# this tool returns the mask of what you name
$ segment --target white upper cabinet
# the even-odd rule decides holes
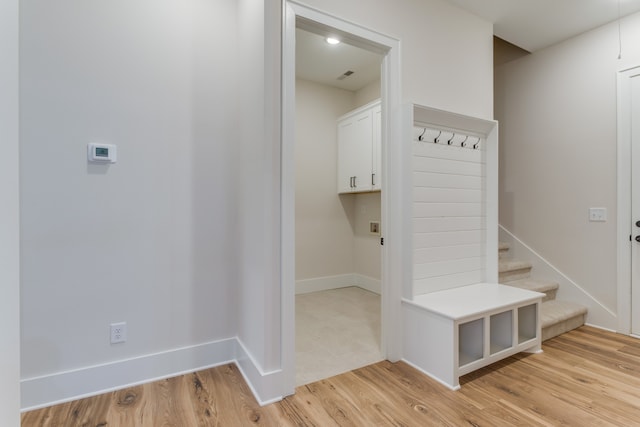
[[[337,171],[338,193],[349,193],[379,191],[381,186],[381,102],[377,100],[346,114],[338,119],[338,164]]]

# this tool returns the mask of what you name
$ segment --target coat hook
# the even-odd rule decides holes
[[[455,133],[453,133],[452,137],[448,140],[447,144],[450,145],[451,145],[453,140],[455,137]]]
[[[443,131],[439,131],[439,132],[438,136],[435,137],[433,142],[436,143],[440,142],[439,141],[439,137],[441,136],[442,132]]]
[[[427,128],[425,127],[422,133],[418,138],[419,141],[422,141],[423,139],[423,137],[426,132]]]
[[[466,142],[469,137],[470,136],[466,135],[464,140],[462,141],[460,146],[463,147],[467,146],[466,145]]]
[[[474,149],[477,149],[478,145],[479,146],[481,139],[482,138],[478,137],[478,140],[473,146]]]

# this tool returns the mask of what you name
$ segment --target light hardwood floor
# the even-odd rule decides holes
[[[544,353],[535,355],[517,355],[461,378],[462,390],[451,391],[403,363],[382,362],[297,388],[295,395],[265,407],[258,406],[236,367],[229,365],[26,413],[22,417],[22,426],[252,426],[497,426],[640,426],[640,340],[588,327],[583,327],[543,343]]]

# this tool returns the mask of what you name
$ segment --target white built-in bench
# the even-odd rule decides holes
[[[404,349],[404,360],[408,363],[452,389],[460,389],[459,377],[473,371],[519,352],[541,352],[541,327],[539,309],[543,294],[500,284],[479,283],[415,296],[411,299],[403,299]]]

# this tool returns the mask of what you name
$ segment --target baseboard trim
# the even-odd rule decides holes
[[[381,280],[373,278],[359,274],[354,274],[355,285],[365,290],[381,295]]]
[[[355,286],[381,295],[381,280],[354,273],[340,275],[328,276],[308,279],[296,280],[296,294],[303,294]]]
[[[245,380],[259,404],[263,406],[282,400],[282,370],[276,370],[268,372],[264,372],[260,365],[258,364],[239,338],[237,340],[236,363]]]
[[[218,366],[229,363],[235,363],[261,406],[281,400],[281,370],[265,373],[237,337],[226,339],[93,366],[36,377],[21,380],[21,412],[29,411],[93,396]]]
[[[455,391],[460,390],[461,386],[460,385],[453,387],[444,381],[423,369],[419,366],[408,360],[404,358],[400,360],[425,375],[432,379],[441,384],[450,390]]]
[[[345,287],[354,286],[355,280],[353,274],[344,274],[338,275],[321,277],[308,279],[296,280],[296,294],[303,294],[334,289],[344,288]]]

